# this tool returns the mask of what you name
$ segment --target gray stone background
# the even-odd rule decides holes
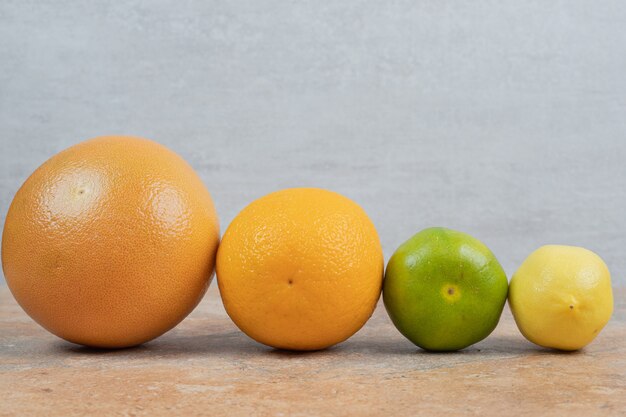
[[[581,245],[598,252],[607,262],[617,284],[625,284],[626,120],[626,3],[622,1],[394,1],[277,1],[137,0],[112,2],[0,0],[0,212],[3,220],[14,193],[30,173],[51,155],[81,140],[104,134],[133,134],[155,139],[177,151],[198,170],[214,198],[224,229],[239,210],[256,197],[288,186],[318,186],[341,192],[362,205],[378,227],[387,259],[398,245],[423,227],[439,224],[469,232],[490,245],[509,274],[538,246],[549,243]]]

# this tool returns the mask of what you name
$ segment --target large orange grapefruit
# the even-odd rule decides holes
[[[132,137],[110,136],[93,139],[71,147],[48,160],[29,177],[16,194],[7,215],[2,238],[2,264],[8,286],[19,303],[33,319],[54,334],[74,343],[105,348],[127,347],[149,341],[174,327],[197,305],[206,291],[212,276],[219,237],[218,219],[209,193],[191,167],[175,153],[152,141]]]

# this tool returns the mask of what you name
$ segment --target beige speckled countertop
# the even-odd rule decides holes
[[[277,351],[257,344],[238,331],[225,314],[220,302],[216,285],[212,285],[208,295],[198,308],[177,328],[160,338],[141,347],[115,351],[98,351],[66,343],[40,328],[18,307],[5,286],[0,287],[0,416],[35,415],[58,416],[92,415],[151,416],[160,415],[297,416],[316,415],[367,416],[439,415],[598,416],[624,416],[626,412],[626,310],[623,300],[626,290],[616,291],[617,306],[612,320],[595,342],[581,352],[559,353],[535,347],[519,335],[507,307],[499,326],[488,339],[459,353],[433,354],[417,349],[394,329],[381,304],[366,326],[350,340],[329,350],[305,354]]]

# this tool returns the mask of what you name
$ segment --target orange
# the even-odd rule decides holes
[[[219,238],[219,226],[210,194],[190,166],[176,154],[157,143],[141,138],[112,136],[93,139],[71,147],[48,160],[29,177],[16,194],[7,215],[2,240],[2,263],[8,286],[18,302],[33,319],[49,331],[71,342],[97,347],[114,348],[137,345],[157,337],[175,326],[196,306],[206,291],[212,275]]]
[[[359,330],[372,314],[380,295],[383,275],[383,255],[379,238],[374,226],[362,208],[348,198],[334,192],[312,188],[293,188],[272,193],[253,202],[237,215],[224,234],[217,256],[217,280],[226,312],[241,330],[256,341],[277,348],[293,350],[317,350],[342,342]]]
[[[391,257],[386,269],[383,292],[383,300],[390,318],[398,330],[416,345],[431,351],[453,351],[463,349],[482,340],[491,334],[498,324],[507,298],[508,284],[505,272],[491,250],[477,239],[465,233],[441,227],[431,227],[421,231],[402,244]]]

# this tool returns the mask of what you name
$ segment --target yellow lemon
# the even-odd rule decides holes
[[[523,263],[511,279],[509,290],[509,303],[517,325],[523,335],[530,341],[541,346],[563,350],[577,350],[589,344],[599,333],[609,320],[613,310],[613,299],[610,276],[607,266],[599,256],[592,251],[579,247],[559,245],[547,245],[536,250]]]

